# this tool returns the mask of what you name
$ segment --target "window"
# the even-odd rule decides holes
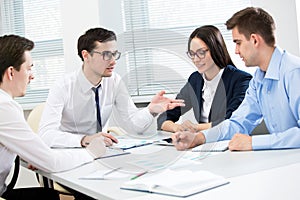
[[[195,28],[205,24],[213,24],[220,28],[227,42],[227,46],[237,67],[245,66],[234,53],[234,45],[231,39],[231,33],[226,30],[224,23],[235,11],[250,5],[250,0],[234,0],[230,1],[214,0],[188,0],[187,2],[167,0],[122,0],[109,2],[102,0],[103,4],[119,8],[121,3],[122,13],[122,35],[118,35],[118,42],[122,55],[118,63],[117,71],[124,64],[126,70],[121,73],[128,86],[129,91],[137,102],[139,97],[151,97],[160,90],[164,89],[170,94],[176,94],[186,81],[189,75],[196,69],[186,55],[188,37]],[[32,52],[34,64],[33,70],[36,78],[28,87],[25,97],[15,99],[22,105],[24,109],[31,108],[38,103],[46,100],[49,88],[65,71],[65,60],[63,43],[62,10],[62,0],[0,0],[0,34],[16,34],[24,36],[34,41],[36,46]],[[111,24],[120,18],[101,18],[102,22],[108,20],[106,28],[110,29]],[[78,26],[86,27],[88,22],[84,20],[84,26],[77,20]],[[83,9],[83,14],[76,11],[76,15],[80,14],[86,16]],[[110,15],[120,15],[111,11]],[[94,5],[99,5],[93,1]]]
[[[167,93],[176,94],[184,84],[191,73],[196,69],[186,55],[188,38],[194,29],[202,25],[212,24],[218,27],[221,31],[226,41],[227,46],[234,60],[234,44],[231,38],[231,32],[226,30],[225,20],[230,18],[233,13],[250,5],[250,0],[234,0],[230,1],[216,0],[188,0],[190,1],[154,0],[149,1],[141,0],[124,0],[122,5],[124,26],[124,36],[121,37],[125,51],[122,56],[126,61],[127,71],[124,79],[127,83],[129,91],[132,96],[136,96],[153,95],[163,88]],[[234,63],[238,66],[245,66],[239,59]]]
[[[15,99],[23,106],[24,109],[29,108],[38,103],[45,101],[48,93],[49,87],[58,77],[62,75],[65,69],[64,64],[64,59],[62,35],[61,8],[61,0],[53,0],[49,1],[45,0],[2,0],[0,3],[1,14],[0,23],[0,35],[9,34],[15,34],[23,36],[34,41],[35,43],[35,47],[32,52],[32,54],[34,65],[33,70],[35,78],[27,88],[27,93],[24,97]]]

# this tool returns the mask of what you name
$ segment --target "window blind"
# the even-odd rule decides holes
[[[194,29],[203,25],[211,24],[217,26],[221,31],[229,49],[234,55],[234,45],[231,38],[231,32],[226,30],[225,21],[231,17],[233,13],[250,5],[250,0],[234,0],[230,1],[216,0],[191,0],[185,1],[163,0],[124,0],[122,5],[124,26],[125,32],[122,38],[124,44],[123,55],[126,60],[126,74],[125,78],[130,94],[133,96],[153,95],[163,88],[168,93],[173,94],[178,93],[180,89],[184,84],[191,73],[196,69],[186,55],[188,38]]]
[[[45,0],[0,0],[0,6],[1,12],[0,31],[1,35],[8,34],[17,34],[25,37],[35,42],[35,47],[32,52],[32,55],[34,67],[32,68],[35,78],[29,85],[27,89],[27,93],[24,97],[15,99],[23,106],[24,109],[31,108],[38,103],[45,101],[47,97],[49,88],[57,78],[63,74],[65,69],[64,64],[63,42],[62,37],[61,0],[53,0],[49,1]]]

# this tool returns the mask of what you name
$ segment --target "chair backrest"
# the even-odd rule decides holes
[[[27,118],[27,121],[29,125],[35,133],[37,133],[39,126],[40,119],[45,105],[45,103],[40,103],[42,104],[37,105],[30,113]],[[10,182],[7,187],[7,191],[13,189],[17,181],[19,173],[20,163],[20,159],[18,155],[15,160],[15,165],[14,170],[11,181]]]
[[[19,173],[20,167],[20,160],[19,156],[16,156],[15,161],[14,171],[10,182],[7,186],[6,191],[12,190],[14,187],[17,181]]]
[[[31,128],[35,133],[37,133],[39,128],[39,124],[41,117],[43,111],[45,106],[45,103],[42,103],[33,108],[31,112],[29,114],[27,118],[27,122]]]

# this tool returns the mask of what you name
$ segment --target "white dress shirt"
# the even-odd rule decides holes
[[[76,149],[76,151],[65,150],[63,151],[50,149],[41,139],[37,134],[33,133],[31,129],[25,120],[22,108],[11,96],[1,89],[0,90],[0,160],[0,197],[6,189],[5,181],[13,165],[17,153],[22,159],[23,159],[34,166],[46,172],[56,172],[70,169],[93,160],[92,156],[84,149]]]
[[[84,135],[91,135],[96,133],[97,122],[95,100],[95,92],[91,89],[95,86],[90,83],[83,73],[82,68],[64,77],[60,80],[50,89],[44,112],[43,113],[40,124],[39,133],[43,140],[50,146],[77,147],[81,145],[81,140]],[[149,127],[154,119],[148,108],[140,109],[136,107],[129,94],[125,84],[121,81],[121,77],[114,72],[111,77],[102,77],[101,86],[99,89],[99,101],[101,112],[101,116],[102,126],[104,131],[112,112],[114,113],[114,117],[120,121],[120,126],[131,127],[136,133],[140,133]]]
[[[209,122],[209,116],[212,104],[217,88],[218,85],[223,73],[224,69],[221,69],[217,75],[211,80],[207,80],[204,74],[202,74],[202,76],[204,80],[204,85],[202,90],[202,94],[203,102],[201,113],[201,121],[204,122]]]

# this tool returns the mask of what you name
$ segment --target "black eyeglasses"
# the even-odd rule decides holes
[[[195,58],[195,54],[199,59],[204,59],[206,55],[206,52],[210,50],[208,49],[200,49],[196,50],[196,52],[191,51],[191,50],[186,52],[189,58],[193,60]]]
[[[91,52],[96,53],[102,55],[104,60],[107,61],[111,60],[113,57],[116,61],[117,60],[120,58],[121,54],[120,52],[116,51],[115,52],[107,51],[99,52],[94,50]]]

